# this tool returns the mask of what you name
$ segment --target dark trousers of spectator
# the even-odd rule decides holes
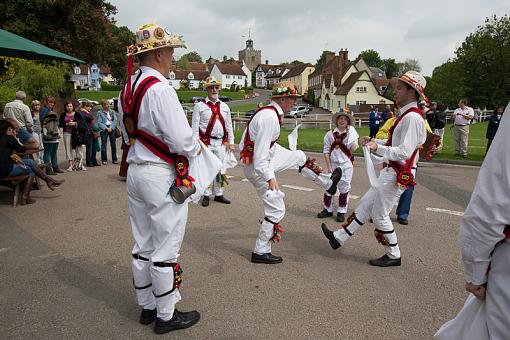
[[[92,135],[86,135],[85,137],[86,157],[86,164],[87,166],[91,166],[98,165],[96,157],[96,152],[94,144],[94,139]]]
[[[116,143],[115,130],[113,130],[109,132],[105,130],[106,131],[101,131],[101,158],[102,162],[107,162],[107,144],[108,138],[110,141],[112,162],[116,163],[117,161]]]
[[[399,219],[406,220],[408,219],[410,211],[412,198],[414,190],[414,186],[411,186],[403,192],[399,200],[399,202],[396,210],[396,214]]]
[[[43,142],[44,147],[43,162],[47,164],[51,164],[53,170],[58,169],[59,169],[58,161],[57,156],[57,152],[59,143],[45,143]]]
[[[486,155],[490,147],[493,140],[494,139],[487,139],[487,142],[486,153],[485,153]]]
[[[370,133],[369,137],[371,138],[375,138],[377,133],[379,129],[378,125],[377,127],[370,127]]]

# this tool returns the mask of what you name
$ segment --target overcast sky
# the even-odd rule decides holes
[[[117,23],[134,31],[138,26],[151,22],[166,26],[171,33],[183,34],[188,50],[177,49],[176,55],[181,55],[190,51],[197,51],[205,61],[210,55],[219,59],[226,55],[237,59],[239,50],[245,47],[246,36],[250,28],[255,49],[262,50],[262,62],[268,59],[271,65],[296,59],[314,64],[324,50],[338,51],[341,47],[349,50],[349,59],[354,59],[362,50],[373,49],[379,52],[382,58],[394,58],[399,62],[411,57],[419,61],[426,75],[430,75],[434,68],[454,56],[454,51],[475,28],[484,23],[485,18],[494,14],[501,16],[510,13],[510,0],[466,0],[462,1],[432,0],[427,1],[385,0],[372,1],[364,0],[349,1],[339,0],[294,1],[262,0],[249,1],[219,0],[214,1],[198,0],[145,0],[108,0],[118,8]]]

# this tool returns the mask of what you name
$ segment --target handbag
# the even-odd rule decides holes
[[[114,131],[115,131],[115,136],[116,138],[120,138],[122,135],[120,130],[117,126]]]

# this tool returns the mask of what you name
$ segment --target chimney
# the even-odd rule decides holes
[[[227,61],[227,57],[225,54],[223,57],[223,61],[226,62]]]
[[[335,53],[330,51],[323,51],[326,53],[326,57],[325,64],[329,63],[335,56]]]
[[[267,66],[268,64],[268,60],[266,58],[265,63]]]
[[[340,59],[341,59],[343,63],[346,63],[348,60],[348,52],[347,48],[343,49],[342,47],[339,52]]]

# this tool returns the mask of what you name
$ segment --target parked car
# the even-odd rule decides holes
[[[227,96],[219,96],[219,98],[218,96],[219,100],[224,101],[222,102],[227,102],[231,101],[231,98]]]
[[[205,97],[195,96],[191,98],[190,102],[192,103],[196,103],[205,99],[203,98]]]
[[[84,102],[89,102],[93,104],[93,105],[97,105],[100,104],[96,101],[85,98],[79,98],[78,101],[81,105]]]
[[[184,111],[187,116],[191,116],[193,112],[193,109],[190,108],[186,106],[182,106]]]
[[[293,106],[291,110],[292,111],[290,111],[284,115],[285,117],[298,118],[298,117],[302,118],[305,116],[309,113],[309,109],[307,106],[303,105],[299,105],[297,106]]]

